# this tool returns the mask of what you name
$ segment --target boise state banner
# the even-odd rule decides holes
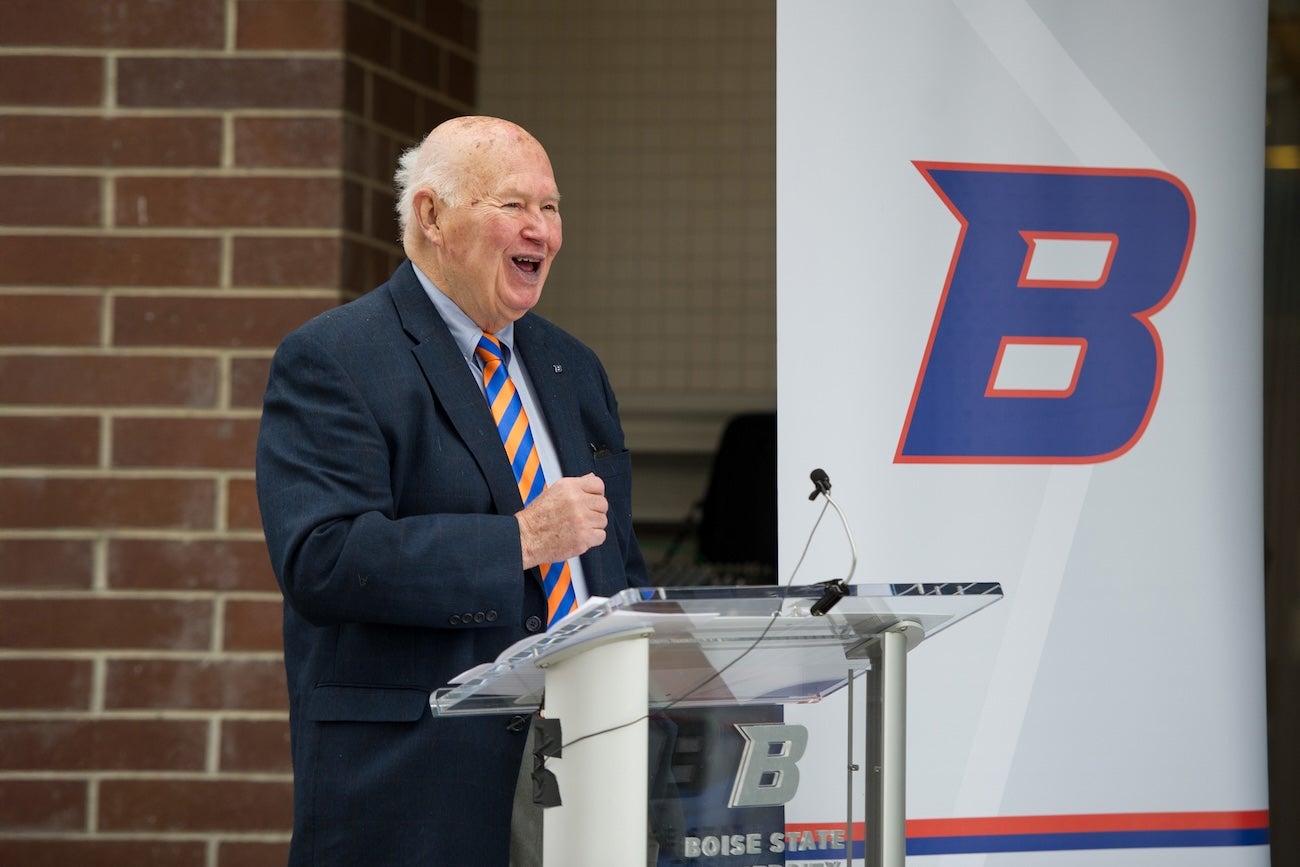
[[[789,577],[823,506],[807,500],[810,470],[824,467],[856,540],[856,582],[1001,581],[1004,601],[916,647],[908,657],[907,854],[912,865],[1140,865],[1268,865],[1263,642],[1260,351],[1265,0],[879,0],[782,0],[778,5],[778,287],[780,578]],[[796,791],[786,791],[780,851],[766,845],[731,863],[827,865],[862,859],[863,784],[843,756],[865,713],[841,693],[816,706],[785,708],[784,725],[807,730]],[[847,577],[853,552],[833,516],[819,523],[796,584]],[[739,852],[741,835],[712,842],[714,858]]]

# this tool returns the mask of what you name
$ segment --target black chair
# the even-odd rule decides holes
[[[740,414],[730,419],[724,428],[713,462],[704,498],[694,504],[679,533],[657,570],[656,583],[711,585],[774,584],[777,558],[776,417],[774,412]],[[684,568],[672,561],[681,544],[693,534],[696,547],[696,563]]]

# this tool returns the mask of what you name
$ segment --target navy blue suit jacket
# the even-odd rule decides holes
[[[258,443],[257,487],[268,548],[285,601],[284,632],[295,780],[293,865],[507,865],[511,801],[527,728],[508,716],[432,718],[428,695],[461,671],[487,660],[545,623],[545,602],[537,569],[524,572],[515,513],[523,506],[489,410],[471,371],[407,261],[376,291],[313,319],[282,342],[272,363]],[[604,479],[609,510],[606,542],[581,557],[591,594],[610,595],[647,579],[630,520],[630,463],[613,394],[602,366],[589,348],[541,318],[528,313],[515,324],[515,344],[528,368],[565,475],[596,473]]]

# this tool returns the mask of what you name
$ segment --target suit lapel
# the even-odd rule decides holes
[[[447,327],[415,277],[408,262],[403,264],[389,284],[392,296],[404,330],[415,342],[412,352],[436,398],[445,411],[453,426],[474,457],[487,481],[492,498],[500,514],[513,515],[523,507],[518,489],[489,409]]]

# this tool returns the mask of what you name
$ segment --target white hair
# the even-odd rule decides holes
[[[461,206],[466,193],[463,174],[459,166],[438,151],[427,138],[425,141],[404,151],[400,156],[394,178],[397,195],[395,207],[399,222],[400,232],[399,242],[404,242],[413,212],[415,194],[422,189],[429,189],[442,201],[452,207]]]

